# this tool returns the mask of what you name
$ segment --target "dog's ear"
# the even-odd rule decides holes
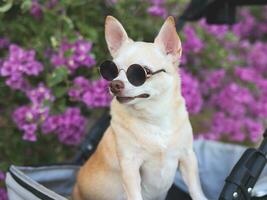
[[[161,28],[159,33],[156,38],[155,37],[154,43],[159,46],[164,53],[171,56],[174,63],[178,62],[181,56],[182,50],[181,42],[179,37],[176,31],[175,22],[173,17],[171,16],[169,16],[166,20]]]
[[[131,41],[128,37],[126,32],[120,22],[115,18],[111,16],[107,16],[105,22],[105,37],[108,47],[109,50],[112,56],[115,57],[119,50],[125,42],[130,41]]]

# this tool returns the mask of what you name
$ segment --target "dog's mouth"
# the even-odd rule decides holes
[[[147,98],[151,95],[145,93],[143,94],[141,94],[137,96],[132,97],[122,96],[116,96],[116,99],[121,103],[127,103],[137,98]]]

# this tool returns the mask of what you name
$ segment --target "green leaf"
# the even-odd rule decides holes
[[[32,1],[30,0],[24,0],[21,5],[22,12],[26,12],[26,11],[30,10],[30,9],[32,5]]]
[[[64,52],[64,57],[68,58],[73,55],[73,50],[72,49],[68,49],[68,50]]]
[[[67,23],[70,29],[73,29],[74,27],[73,21],[71,20],[72,19],[67,16],[65,14],[62,18],[64,22],[65,21]]]
[[[58,100],[56,104],[57,108],[57,112],[58,111],[61,113],[65,112],[67,106],[66,103],[66,99],[64,98],[62,98]]]
[[[54,103],[49,100],[44,100],[43,105],[46,107],[51,107],[53,104]]]
[[[0,12],[4,13],[8,11],[12,6],[13,4],[13,0],[7,0],[7,1],[4,5],[0,7]]]
[[[52,87],[53,93],[53,95],[57,98],[59,98],[63,96],[67,93],[68,89],[67,87],[58,86],[53,88]]]
[[[68,75],[68,71],[67,68],[63,67],[58,67],[60,68],[56,68],[52,73],[53,74],[49,74],[47,78],[47,85],[50,87],[52,87],[58,84],[67,79]]]
[[[57,48],[59,46],[59,42],[57,41],[56,37],[52,36],[51,38],[50,36],[50,41],[53,48]]]

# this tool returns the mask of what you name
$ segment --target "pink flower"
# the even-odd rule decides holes
[[[183,30],[186,37],[186,39],[183,43],[183,50],[184,54],[187,54],[189,52],[197,53],[201,51],[204,47],[204,44],[202,40],[200,39],[195,31],[195,29],[191,26],[188,25],[184,27],[184,30]]]
[[[65,40],[62,42],[58,52],[52,55],[51,60],[52,64],[56,67],[66,66],[72,74],[77,69],[80,67],[87,67],[89,68],[93,66],[96,62],[93,57],[89,54],[92,48],[92,44],[89,42],[81,38],[79,38],[74,42],[72,43]]]
[[[160,16],[165,17],[167,12],[167,10],[163,7],[162,7],[159,5],[154,5],[150,7],[149,7],[147,11],[150,15],[156,16]]]
[[[30,12],[32,16],[33,16],[37,19],[41,19],[43,16],[43,11],[41,6],[38,0],[32,0],[32,4]]]
[[[61,142],[65,144],[71,145],[75,145],[79,144],[81,140],[85,133],[86,123],[86,118],[81,115],[80,110],[81,109],[75,108],[69,108],[62,114],[51,116],[49,116],[44,123],[43,122],[42,129],[43,133],[47,134],[48,133],[52,133],[52,132],[56,134]]]
[[[109,106],[111,99],[111,97],[108,90],[108,82],[103,79],[101,79],[89,82],[88,80],[81,76],[80,76],[76,78],[75,78],[73,82],[74,83],[73,88],[70,89],[68,93],[72,100],[77,101],[81,101],[85,103],[88,107],[92,108],[101,107],[105,107]]]
[[[182,69],[181,68],[180,72],[182,83],[182,94],[185,99],[187,108],[190,114],[196,114],[200,112],[203,103],[202,98],[200,91],[199,84],[198,80],[189,73]]]
[[[147,12],[151,15],[156,16],[160,16],[164,18],[167,16],[167,10],[164,6],[165,0],[150,0],[151,4],[152,4],[147,10]]]
[[[225,79],[226,71],[223,69],[218,69],[220,70],[207,71],[203,71],[202,75],[203,77],[203,81],[201,83],[201,89],[203,94],[207,94],[212,91],[209,90],[213,90],[218,88],[221,87],[224,77]]]
[[[9,47],[9,54],[6,60],[5,59],[2,66],[0,69],[0,75],[6,77],[7,77],[6,84],[12,88],[12,89],[16,89],[24,91],[29,88],[29,84],[28,83],[24,78],[27,76],[36,76],[40,74],[40,73],[43,69],[43,67],[41,63],[35,60],[35,52],[36,51],[32,50],[27,51],[18,46],[12,43]]]

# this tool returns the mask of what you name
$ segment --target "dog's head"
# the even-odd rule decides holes
[[[127,34],[123,27],[118,20],[111,16],[107,16],[105,24],[105,36],[108,48],[113,58],[113,62],[119,70],[118,76],[110,82],[110,91],[120,103],[131,105],[141,104],[150,101],[157,101],[162,99],[167,92],[180,83],[177,73],[177,68],[181,55],[182,49],[180,40],[177,34],[173,17],[168,17],[159,32],[153,43],[139,42],[135,42],[127,36]],[[132,64],[138,64],[139,68],[141,65],[146,72],[146,78],[144,83],[137,86],[130,83],[127,70]],[[136,72],[131,73],[130,78],[137,78],[144,79],[143,73],[139,76],[140,75]]]

